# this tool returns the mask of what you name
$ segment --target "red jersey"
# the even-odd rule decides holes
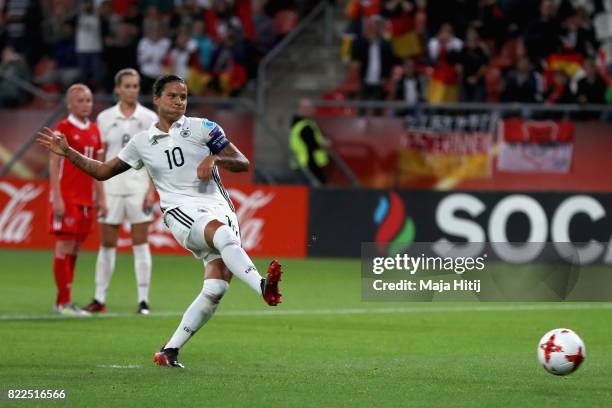
[[[64,201],[69,203],[89,206],[93,206],[93,185],[94,179],[76,167],[69,161],[63,158],[61,162],[59,175],[61,195]],[[74,149],[87,157],[92,158],[102,149],[102,145],[99,130],[94,122],[89,121],[85,124],[81,122],[71,115],[58,124],[55,129],[66,136],[68,144]]]

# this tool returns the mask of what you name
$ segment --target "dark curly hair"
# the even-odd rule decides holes
[[[165,85],[171,82],[180,82],[186,85],[185,80],[181,77],[177,75],[173,74],[168,74],[170,75],[165,75],[158,77],[153,85],[153,94],[157,97],[161,97],[163,91],[165,87]]]

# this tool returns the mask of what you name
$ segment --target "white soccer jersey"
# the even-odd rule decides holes
[[[204,158],[212,154],[216,154],[229,144],[221,127],[214,122],[200,118],[189,118],[184,116],[171,126],[169,133],[164,133],[154,125],[147,131],[142,132],[134,136],[118,155],[119,159],[136,169],[146,168],[160,196],[160,205],[164,211],[186,204],[195,205],[212,206],[221,204],[226,205],[234,212],[234,207],[220,180],[218,169],[214,168],[213,177],[210,181],[204,182],[197,178],[197,168]]]
[[[148,129],[157,122],[157,115],[152,111],[138,104],[132,116],[128,117],[124,116],[118,104],[103,111],[98,115],[97,124],[101,134],[102,141],[105,145],[106,149],[106,159],[115,158],[119,153],[127,144],[134,135]],[[133,169],[126,172],[104,182],[105,193],[117,195],[128,195],[137,193],[141,193],[147,190],[149,183],[146,171]]]

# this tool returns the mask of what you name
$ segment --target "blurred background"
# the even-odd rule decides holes
[[[66,115],[63,93],[74,82],[88,83],[94,93],[96,113],[114,104],[113,75],[122,68],[135,67],[142,76],[141,103],[151,107],[150,88],[156,76],[173,72],[186,78],[190,93],[188,115],[215,119],[252,162],[250,173],[235,175],[225,172],[222,177],[238,207],[247,249],[257,256],[359,256],[360,242],[399,242],[480,239],[590,241],[608,242],[610,235],[612,148],[612,1],[606,0],[157,0],[127,1],[1,0],[0,125],[0,245],[8,247],[50,248],[53,242],[46,232],[48,157],[34,142],[38,129],[53,125]],[[158,220],[151,239],[154,251],[180,252]],[[468,217],[483,234],[471,234],[452,222]],[[97,249],[97,234],[92,234],[88,248]],[[495,212],[505,207],[505,219]],[[127,234],[121,245],[130,246]]]

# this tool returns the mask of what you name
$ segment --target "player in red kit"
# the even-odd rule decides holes
[[[99,210],[105,213],[104,197],[101,184],[94,181],[68,161],[56,155],[50,154],[50,201],[49,222],[50,232],[56,237],[56,241],[53,267],[57,291],[55,310],[58,314],[73,316],[86,316],[90,314],[77,307],[71,300],[71,289],[76,261],[80,246],[90,232],[91,224],[94,215],[94,189],[96,190],[97,204]],[[82,84],[74,84],[67,90],[67,105],[69,116],[57,125],[55,132],[64,134],[70,146],[89,158],[94,158],[102,153],[102,144],[97,125],[88,119],[93,109],[92,94],[88,87]]]

